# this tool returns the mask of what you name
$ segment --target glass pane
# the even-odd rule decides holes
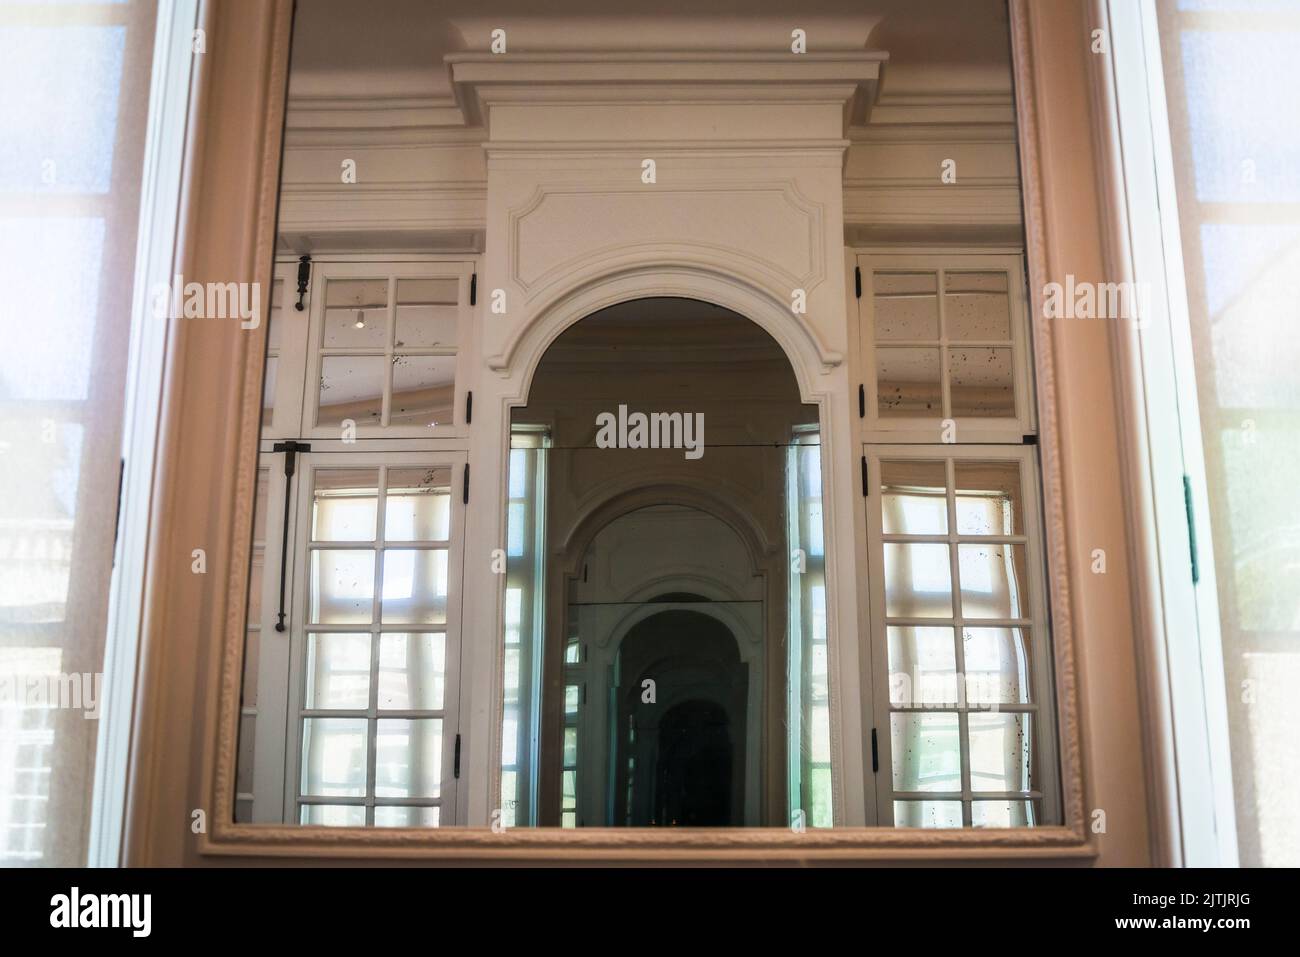
[[[312,634],[308,636],[307,649],[305,707],[310,710],[363,710],[368,708],[371,664],[371,636],[367,634]]]
[[[267,515],[269,488],[269,468],[260,465],[257,474],[257,481],[254,514],[253,537],[254,543],[264,543],[266,539]]]
[[[376,796],[394,798],[436,798],[440,795],[442,743],[442,718],[420,719],[382,718],[377,720],[376,755]]]
[[[353,541],[374,541],[376,532],[378,469],[322,469],[314,471],[313,518],[312,540],[326,542]]]
[[[253,789],[253,776],[256,734],[256,714],[240,714],[237,744],[236,779],[235,788],[237,793],[250,793]]]
[[[1031,715],[1020,713],[971,712],[968,716],[972,791],[1025,792],[1031,790]]]
[[[1015,407],[1012,368],[1012,350],[1007,347],[981,347],[954,345],[948,349],[948,372],[950,383],[951,413],[953,417],[1015,417]]]
[[[572,808],[576,806],[576,772],[572,770],[566,770],[562,772],[562,806],[568,808]]]
[[[884,543],[883,547],[885,580],[886,614],[891,617],[915,617],[942,618],[952,616],[952,590],[949,546],[945,544]]]
[[[279,349],[281,344],[282,321],[280,313],[283,306],[286,281],[280,277],[273,281],[270,305],[268,312],[267,343],[268,351],[273,353]]]
[[[450,538],[450,492],[451,472],[450,468],[423,468],[389,468],[387,475],[387,494],[385,510],[385,538],[389,541],[444,541]]]
[[[365,792],[367,755],[367,720],[363,718],[303,718],[301,794],[315,796],[363,796]]]
[[[382,710],[438,710],[443,707],[445,675],[445,635],[440,633],[394,633],[381,635],[380,645],[378,707]]]
[[[439,827],[440,807],[383,806],[375,806],[374,825],[380,827]]]
[[[440,279],[400,279],[397,283],[397,319],[395,348],[454,348],[458,345],[459,280],[455,278]]]
[[[358,805],[322,805],[310,804],[301,806],[300,823],[306,825],[346,827],[365,827],[365,807]]]
[[[923,348],[879,347],[876,352],[878,409],[880,417],[939,417],[942,413],[942,399],[939,349]]]
[[[896,827],[953,828],[962,827],[961,803],[957,801],[894,801],[894,822]]]
[[[810,828],[834,824],[832,716],[821,492],[826,473],[814,432],[790,427],[807,412],[778,347],[750,322],[718,314],[716,307],[679,300],[645,300],[613,307],[568,329],[535,373],[528,407],[512,412],[512,440],[550,443],[544,451],[515,447],[508,489],[515,537],[505,573],[502,647],[510,705],[501,716],[503,775],[517,770],[517,817],[522,825],[594,827],[789,827],[796,811]],[[762,582],[754,578],[748,535],[711,508],[694,508],[668,496],[602,523],[588,542],[574,539],[571,516],[555,512],[560,503],[589,501],[594,490],[615,476],[625,483],[655,475],[705,486],[780,523],[769,530],[787,569],[781,621],[765,618]],[[613,416],[694,408],[698,397],[715,438],[700,461],[685,459],[681,450],[595,447],[594,415],[608,408]],[[589,371],[632,398],[592,407]],[[777,785],[785,783],[780,802],[746,800],[764,780]],[[765,646],[785,659],[754,671],[752,652]],[[580,570],[575,578],[543,607],[549,584],[562,583],[564,567]],[[553,735],[546,735],[534,715],[563,714]],[[654,706],[641,701],[645,679],[656,681],[658,699]],[[755,724],[763,714],[785,716],[767,733]],[[549,766],[563,773],[535,778],[533,768]],[[758,356],[772,374],[756,379]],[[548,535],[545,518],[560,522]],[[565,625],[547,629],[548,617]],[[666,362],[646,362],[651,352]]]
[[[972,826],[1002,828],[1031,826],[1036,823],[1032,801],[972,801]]]
[[[501,775],[501,822],[507,828],[519,825],[519,818],[516,811],[519,806],[519,775],[512,771],[503,771]]]
[[[967,618],[1003,618],[1014,619],[1030,616],[1028,588],[1026,546],[1003,544],[963,544],[958,546],[962,615]]]
[[[881,461],[882,528],[885,534],[946,534],[948,530],[946,467],[944,461]]]
[[[247,623],[251,625],[258,625],[261,621],[266,549],[264,545],[254,546],[250,561],[250,573],[248,597],[247,601],[248,607]]]
[[[268,428],[273,424],[274,409],[278,377],[278,358],[273,356],[266,359],[263,393],[262,428]]]
[[[387,309],[388,279],[368,279],[363,280],[328,280],[326,286],[326,304],[322,345],[326,348],[387,348]]]
[[[441,624],[446,622],[448,573],[447,550],[442,548],[414,550],[387,549],[384,556],[382,602],[382,620],[385,624],[398,623]]]
[[[1300,276],[1300,123],[1279,119],[1273,103],[1294,103],[1300,97],[1300,25],[1293,0],[1177,3],[1177,11],[1232,7],[1247,16],[1180,16],[1169,0],[1158,5],[1176,180],[1177,220],[1186,257],[1190,343],[1197,381],[1186,386],[1198,398],[1214,558],[1237,835],[1242,866],[1295,866],[1300,863],[1295,794],[1300,790],[1300,747],[1295,746],[1300,685],[1300,323],[1297,323],[1297,277]]]
[[[877,341],[896,340],[923,340],[937,342],[939,337],[939,322],[936,273],[875,273],[873,278],[874,296],[874,337]]]
[[[456,362],[456,356],[424,356],[398,355],[393,358],[393,390],[390,415],[390,425],[406,425],[431,426],[453,424]]]
[[[373,614],[374,570],[375,552],[368,550],[314,550],[311,554],[311,571],[309,581],[309,610],[311,623],[354,624],[371,622]]]
[[[1031,650],[1029,630],[1021,628],[968,628],[964,628],[964,652],[967,700],[972,704],[1022,704],[1031,702]]]
[[[949,340],[993,340],[1008,341],[1011,337],[1011,323],[1007,273],[1000,272],[946,272],[944,310],[945,334]]]
[[[890,703],[895,706],[910,706],[922,704],[955,704],[958,699],[958,681],[955,656],[954,629],[948,628],[889,626],[887,630],[890,679]]]
[[[1003,535],[1024,534],[1023,511],[1019,463],[1013,461],[1007,462],[959,461],[954,462],[956,486],[955,508],[958,535]]]
[[[905,792],[937,791],[946,792],[961,792],[961,771],[958,715],[953,712],[891,713],[892,777],[894,791]]]
[[[247,707],[256,707],[257,703],[258,683],[258,664],[260,653],[260,629],[250,628],[246,633],[243,669],[243,704]]]
[[[379,425],[382,412],[382,400],[385,384],[385,371],[386,359],[382,356],[327,356],[322,358],[317,424],[322,426],[339,425],[348,419],[359,425]]]
[[[519,750],[518,727],[518,719],[512,716],[517,712],[517,708],[506,708],[506,717],[503,722],[502,757],[503,765],[511,766],[517,763]],[[503,800],[505,794],[513,792],[503,792]]]

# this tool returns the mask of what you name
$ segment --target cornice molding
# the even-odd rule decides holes
[[[564,102],[573,103],[639,103],[658,106],[666,102],[843,102],[849,123],[864,122],[877,93],[881,67],[888,60],[888,53],[864,50],[822,53],[721,52],[530,53],[495,55],[488,53],[455,53],[444,58],[451,72],[456,99],[470,122],[482,123],[491,104],[506,103]]]
[[[448,96],[422,96],[376,92],[357,92],[357,94],[306,94],[290,95],[285,118],[285,141],[288,147],[303,142],[335,142],[351,146],[362,140],[366,143],[395,143],[437,139],[465,133],[465,117],[456,101]]]

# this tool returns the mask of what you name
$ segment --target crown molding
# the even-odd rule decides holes
[[[483,137],[468,134],[464,114],[453,98],[398,93],[357,92],[342,94],[290,94],[286,109],[285,146],[318,145],[429,145],[444,142],[461,142],[472,136],[475,143]]]
[[[862,50],[824,53],[716,52],[678,51],[650,53],[632,52],[584,53],[526,53],[503,55],[484,53],[454,53],[444,58],[451,72],[456,98],[469,122],[483,124],[490,106],[503,103],[636,104],[659,106],[665,103],[713,103],[838,102],[845,106],[848,123],[864,122],[877,94],[881,68],[888,58],[887,52]]]
[[[998,125],[1015,127],[1015,104],[1011,90],[972,90],[950,89],[920,93],[892,92],[882,90],[872,111],[870,130],[896,126],[975,126]]]

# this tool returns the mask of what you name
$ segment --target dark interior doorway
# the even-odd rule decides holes
[[[614,821],[629,826],[723,827],[744,824],[744,775],[747,739],[748,667],[740,660],[735,638],[729,628],[710,615],[678,608],[654,614],[638,623],[624,637],[619,650],[619,680],[615,695],[617,704],[613,786]],[[654,681],[654,701],[645,700],[646,679]]]
[[[693,700],[677,705],[667,711],[660,721],[658,757],[656,771],[656,818],[666,826],[718,827],[734,825],[730,812],[731,772],[733,764],[733,744],[726,712],[714,702]]]

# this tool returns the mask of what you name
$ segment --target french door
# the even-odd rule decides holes
[[[379,452],[344,450],[298,453],[292,477],[278,460],[286,453],[269,454],[268,524],[289,523],[282,550],[280,529],[267,529],[267,555],[261,601],[254,820],[340,826],[434,826],[455,821],[456,755],[464,505],[453,491],[462,480],[466,456],[461,452]]]

